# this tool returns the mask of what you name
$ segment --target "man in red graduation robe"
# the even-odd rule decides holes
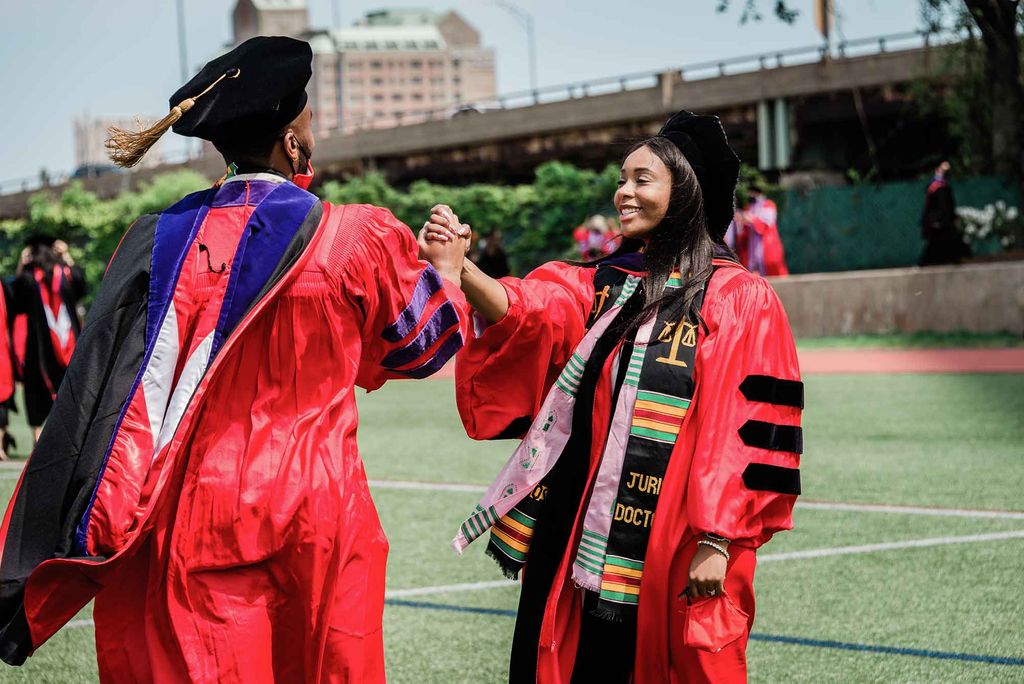
[[[217,186],[188,196],[161,213],[142,217],[128,230],[109,267],[40,441],[25,470],[0,531],[0,658],[19,665],[93,598],[100,679],[121,682],[384,682],[381,628],[387,542],[377,517],[357,450],[355,386],[377,389],[389,378],[422,378],[436,371],[462,346],[466,316],[458,281],[462,247],[431,254],[437,269],[420,260],[413,234],[387,210],[369,206],[331,206],[307,192],[313,143],[305,87],[311,73],[311,48],[300,40],[258,37],[213,61],[172,97],[169,117],[143,133],[113,132],[114,160],[131,165],[170,124],[178,133],[210,139],[239,172]]]

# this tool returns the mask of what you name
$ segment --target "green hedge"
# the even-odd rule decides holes
[[[389,186],[381,175],[372,173],[346,182],[328,181],[318,190],[323,199],[336,203],[368,203],[386,207],[416,231],[423,225],[433,204],[449,203],[462,219],[482,234],[501,228],[514,272],[522,274],[544,261],[572,256],[572,229],[594,213],[614,214],[612,200],[618,177],[618,166],[611,165],[599,173],[552,161],[537,168],[533,184],[512,186],[477,184],[454,188],[418,180],[403,191]],[[769,189],[779,202],[780,228],[791,270],[796,273],[905,266],[915,264],[922,246],[919,224],[925,181],[822,188],[805,191]],[[110,200],[101,200],[74,182],[58,198],[44,191],[29,199],[29,217],[0,223],[0,273],[13,274],[24,237],[34,232],[48,232],[65,239],[93,285],[98,282],[123,233],[134,219],[145,213],[162,210],[186,194],[209,186],[208,179],[188,171],[159,176],[139,189]],[[999,200],[1017,206],[1017,188],[1002,178],[982,177],[953,180],[958,205],[981,207]],[[744,167],[740,193],[757,171]],[[983,253],[1000,249],[995,241],[974,248]]]
[[[612,202],[618,179],[618,166],[610,166],[599,173],[552,161],[537,168],[533,184],[513,186],[476,184],[460,187],[443,186],[423,181],[414,181],[404,193],[388,185],[381,175],[372,173],[343,183],[332,181],[323,185],[319,192],[325,200],[335,203],[367,203],[390,208],[397,217],[416,231],[429,217],[431,207],[439,203],[449,204],[462,220],[483,235],[500,227],[514,272],[523,273],[544,261],[569,256],[572,251],[572,230],[594,213],[614,213]]]

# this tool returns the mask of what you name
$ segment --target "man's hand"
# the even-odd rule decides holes
[[[727,558],[719,552],[711,547],[702,544],[697,546],[696,552],[690,566],[688,578],[688,593],[692,598],[717,596],[723,594],[727,565]]]

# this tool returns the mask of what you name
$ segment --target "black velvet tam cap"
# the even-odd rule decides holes
[[[659,136],[666,137],[678,147],[694,170],[702,191],[709,232],[713,237],[720,240],[724,236],[733,217],[735,208],[734,197],[740,166],[740,160],[731,147],[719,118],[713,115],[696,115],[687,111],[680,111],[671,117],[661,129]]]
[[[186,136],[202,138],[215,143],[242,141],[251,138],[274,135],[301,113],[307,102],[306,86],[311,76],[312,51],[308,43],[286,37],[261,37],[253,37],[205,65],[199,73],[172,95],[169,102],[172,109],[187,99],[195,98],[194,105],[182,114],[172,127],[175,132]]]

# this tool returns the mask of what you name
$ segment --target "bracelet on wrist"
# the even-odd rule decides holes
[[[715,542],[708,539],[701,539],[696,543],[700,546],[706,546],[711,548],[723,556],[724,556],[727,562],[730,560],[730,555],[726,548],[718,543]]]

